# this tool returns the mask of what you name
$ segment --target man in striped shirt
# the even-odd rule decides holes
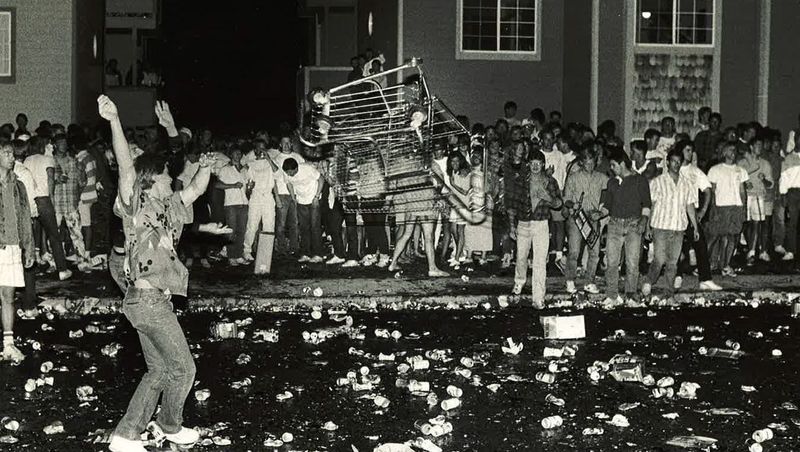
[[[76,162],[79,173],[80,187],[80,191],[78,207],[78,211],[80,218],[80,224],[87,256],[90,257],[93,244],[92,223],[91,206],[98,201],[98,184],[96,176],[96,160],[88,151],[88,144],[86,138],[81,134],[77,134],[69,138],[76,153]]]
[[[681,149],[673,149],[667,154],[666,172],[650,181],[650,191],[652,206],[649,228],[646,229],[646,235],[651,236],[654,249],[654,260],[650,266],[649,272],[642,287],[642,293],[645,297],[650,295],[652,285],[657,281],[662,270],[666,266],[665,273],[667,292],[667,298],[673,297],[675,289],[673,283],[677,270],[677,265],[682,246],[683,236],[690,221],[694,231],[693,241],[698,241],[699,237],[693,192],[694,188],[692,183],[687,179],[681,176],[680,170],[683,163],[683,155]]]

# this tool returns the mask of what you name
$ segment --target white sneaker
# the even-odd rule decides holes
[[[786,250],[782,245],[779,245],[774,247],[774,251],[779,254],[784,255],[782,254],[786,254],[787,251]]]
[[[310,261],[310,257],[306,255],[302,255],[298,260],[297,262],[300,263],[305,263]]]
[[[346,261],[342,264],[343,269],[344,268],[348,268],[357,267],[359,266],[359,262],[357,260],[351,259]]]
[[[376,265],[378,267],[383,268],[388,266],[390,261],[390,256],[381,254]]]
[[[721,291],[722,287],[717,284],[713,281],[711,280],[707,280],[709,281],[703,281],[699,283],[699,288],[704,291]]]
[[[2,356],[3,360],[15,361],[15,363],[19,363],[25,359],[25,355],[13,344],[7,344],[3,347]]]
[[[512,289],[512,294],[515,295],[520,295],[525,284],[515,283]]]
[[[341,264],[345,262],[345,259],[334,255],[333,257],[326,261],[326,265],[334,265]]]
[[[584,286],[582,289],[588,293],[593,294],[599,294],[600,292],[597,286],[593,283],[589,283]]]
[[[310,263],[320,263],[324,261],[324,259],[320,256],[314,256],[307,261]]]
[[[109,443],[109,450],[112,452],[147,452],[147,449],[144,448],[140,440],[132,440],[126,439],[112,434],[110,445]]]
[[[361,259],[361,265],[367,267],[374,265],[377,261],[377,259],[374,254],[368,254]]]
[[[189,429],[185,427],[181,427],[180,431],[174,434],[165,434],[166,439],[171,442],[178,445],[188,445],[196,443],[200,437],[199,433],[193,429]]]
[[[59,279],[60,281],[64,281],[71,278],[72,277],[72,273],[71,270],[65,270],[60,272],[59,273]]]
[[[623,299],[619,294],[617,297],[613,299],[609,297],[605,298],[603,302],[602,303],[602,307],[605,309],[613,309],[624,304],[624,300]]]
[[[255,259],[251,252],[244,252],[242,258],[244,261],[249,262],[253,262]]]
[[[566,289],[567,293],[572,294],[576,293],[577,291],[574,281],[567,281],[566,284]]]
[[[642,295],[643,295],[646,297],[650,295],[651,294],[651,290],[652,288],[650,283],[644,283],[642,286],[641,291]]]
[[[783,255],[782,259],[783,261],[787,261],[794,260],[794,254],[791,252],[787,252]]]
[[[740,233],[739,239],[739,243],[741,246],[745,246],[747,245],[747,241],[745,236],[744,233]]]
[[[65,259],[70,262],[77,262],[78,260],[78,256],[75,254],[71,254],[73,255],[66,256]]]
[[[676,290],[679,290],[682,286],[682,277],[680,276],[676,276],[673,284],[673,288]]]
[[[770,254],[765,251],[762,251],[762,253],[760,253],[759,258],[761,260],[764,262],[770,262],[771,260]]]

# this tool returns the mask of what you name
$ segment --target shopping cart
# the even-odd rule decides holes
[[[310,124],[300,139],[307,146],[322,149],[321,154],[327,157],[334,190],[347,212],[386,213],[398,208],[407,212],[430,209],[432,200],[434,208],[445,207],[445,200],[454,203],[432,170],[434,144],[446,146],[451,137],[469,136],[468,131],[442,101],[431,94],[419,59],[414,58],[401,66],[326,90],[316,89],[308,93],[310,108]],[[401,71],[405,78],[403,83],[392,84],[385,82]]]

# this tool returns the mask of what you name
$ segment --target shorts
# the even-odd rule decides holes
[[[743,224],[745,219],[745,208],[741,206],[713,206],[709,213],[709,219],[706,225],[706,235],[712,236],[733,235],[737,235],[741,233]]]
[[[80,223],[81,227],[90,227],[92,224],[91,219],[92,221],[91,210],[92,204],[87,204],[82,202],[78,204],[78,210],[80,218]]]
[[[17,245],[8,245],[4,246],[0,246],[0,286],[5,287],[25,287],[24,274],[24,268],[22,260],[22,249]]]
[[[771,212],[771,206],[768,210],[763,196],[753,195],[747,195],[746,221],[764,221],[768,212]]]

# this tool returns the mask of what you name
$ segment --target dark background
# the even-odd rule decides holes
[[[295,122],[295,92],[297,71],[301,61],[302,37],[297,16],[296,0],[229,0],[225,2],[202,1],[163,1],[162,43],[157,59],[161,61],[166,84],[163,95],[169,102],[179,122],[193,128],[206,127],[217,133],[240,133],[261,128],[274,129],[283,121]]]

